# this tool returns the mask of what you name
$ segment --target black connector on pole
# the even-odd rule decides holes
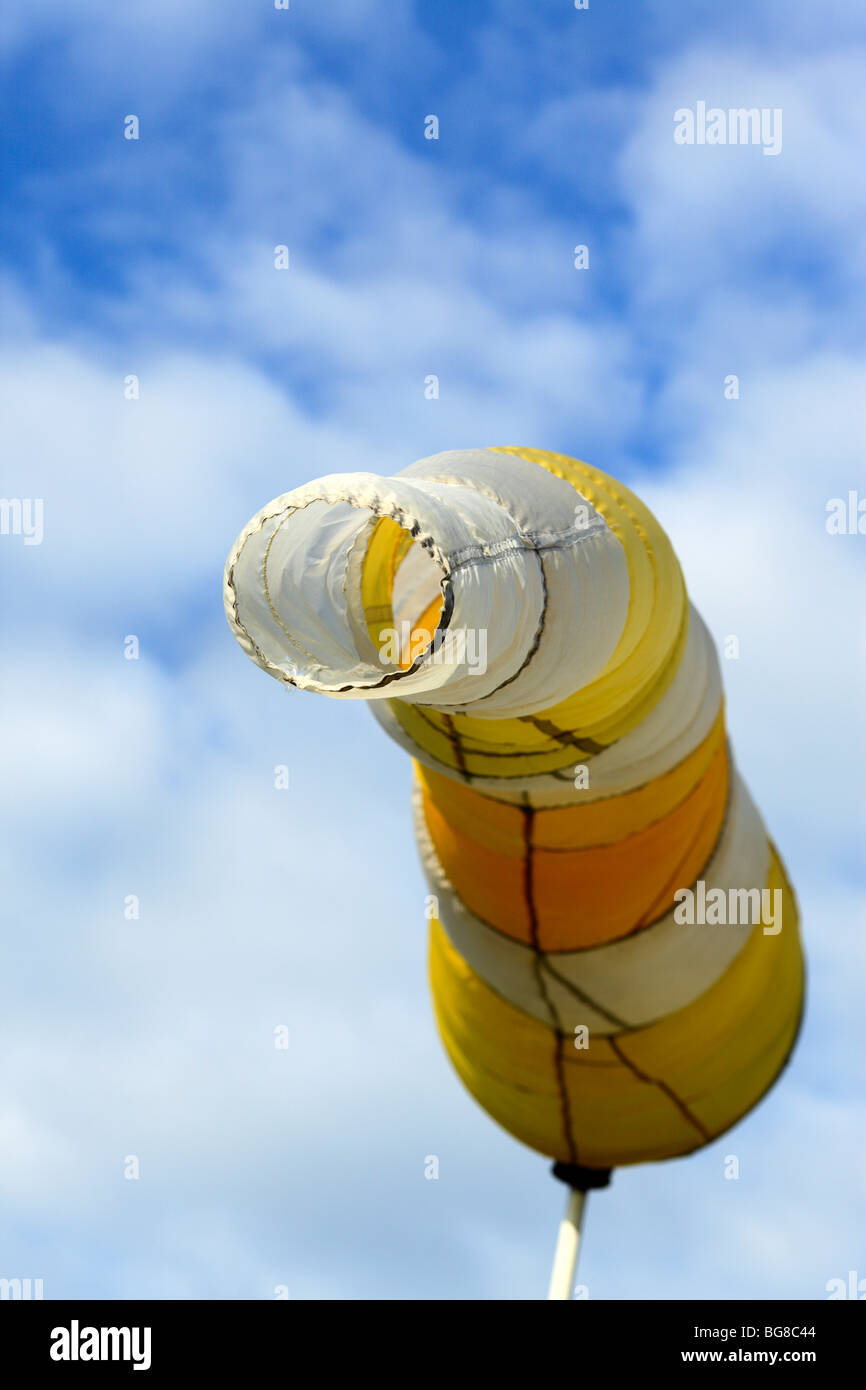
[[[613,1169],[599,1168],[592,1168],[581,1165],[562,1162],[554,1162],[551,1170],[554,1177],[568,1185],[575,1190],[585,1192],[610,1186]]]

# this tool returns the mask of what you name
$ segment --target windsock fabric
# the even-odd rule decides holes
[[[379,722],[415,759],[414,817],[429,894],[431,985],[441,1037],[464,1084],[491,1116],[522,1142],[559,1161],[600,1168],[678,1156],[699,1148],[735,1124],[771,1087],[793,1048],[803,1005],[803,968],[796,903],[787,876],[732,758],[726,736],[719,666],[709,633],[690,603],[670,542],[648,509],[622,484],[581,462],[536,449],[453,450],[419,461],[390,479],[365,473],[331,475],[275,499],[241,532],[226,565],[225,600],[229,624],[246,652],[275,678],[337,698],[366,698]]]

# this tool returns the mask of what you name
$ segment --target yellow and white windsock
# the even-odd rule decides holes
[[[777,853],[737,771],[726,740],[719,668],[712,641],[688,598],[671,544],[653,516],[626,487],[584,463],[536,449],[453,450],[422,460],[391,478],[362,473],[331,475],[275,499],[243,529],[226,563],[225,600],[230,626],[248,655],[277,679],[334,697],[366,699],[383,726],[416,759],[415,817],[432,908],[430,956],[434,1006],[444,1044],[469,1091],[498,1122],[523,1142],[562,1163],[600,1169],[689,1153],[728,1129],[764,1096],[791,1053],[802,1009],[803,969],[795,899]]]

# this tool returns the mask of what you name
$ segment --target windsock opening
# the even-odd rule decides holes
[[[614,654],[630,610],[628,563],[623,543],[588,500],[576,507],[572,485],[527,462],[491,451],[463,451],[455,464],[451,455],[433,456],[390,478],[367,473],[332,474],[274,500],[245,527],[230,554],[224,577],[228,620],[243,649],[269,673],[296,686],[337,697],[387,700],[490,720],[549,709],[597,677]]]
[[[416,483],[394,487],[394,480],[356,474],[333,475],[275,500],[249,523],[230,554],[225,577],[225,600],[230,624],[246,652],[270,673],[301,688],[336,696],[369,698],[405,695],[433,694],[451,678],[460,659],[440,643],[455,607],[448,557],[465,538],[450,511]]]
[[[360,587],[365,629],[384,664],[406,670],[427,653],[442,622],[444,606],[441,572],[437,564],[407,529],[390,517],[378,517],[365,535]]]

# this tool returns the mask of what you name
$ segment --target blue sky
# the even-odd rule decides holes
[[[499,1131],[465,1094],[441,1052],[427,1002],[422,886],[408,816],[409,765],[360,706],[284,692],[241,656],[221,615],[221,565],[238,529],[270,498],[326,471],[393,471],[438,449],[521,442],[577,455],[627,480],[654,508],[679,549],[692,595],[717,638],[740,637],[740,660],[723,663],[737,758],[790,867],[802,903],[810,973],[809,1014],[794,1062],[770,1098],[732,1134],[690,1160],[622,1172],[590,1205],[582,1277],[593,1298],[824,1297],[827,1280],[865,1269],[863,1218],[863,537],[826,534],[826,501],[866,485],[863,471],[866,19],[858,2],[602,4],[380,0],[294,0],[286,13],[258,3],[32,3],[3,18],[3,238],[0,282],[3,496],[45,499],[43,544],[0,535],[6,581],[2,777],[5,961],[0,977],[0,1213],[5,1277],[43,1277],[46,1296],[269,1298],[280,1284],[296,1298],[533,1298],[543,1295],[563,1195],[542,1161]],[[697,103],[783,109],[783,150],[675,145],[672,113]],[[274,271],[275,245],[290,246],[291,270]],[[573,269],[574,245],[589,245],[590,269]],[[273,788],[275,764],[290,767],[289,791]],[[122,138],[126,115],[139,116],[140,140]],[[740,1180],[724,1180],[724,1157],[739,1156]],[[125,1156],[139,1156],[140,1180],[123,1179]],[[426,1155],[440,1157],[440,1180],[424,1180]],[[140,660],[123,659],[127,634],[140,638]],[[124,920],[127,895],[141,898],[140,920]],[[440,140],[423,139],[429,113],[440,117]],[[439,400],[424,399],[426,375],[440,376]],[[127,375],[139,376],[140,399],[123,398]],[[739,400],[724,399],[729,373],[740,377]]]

